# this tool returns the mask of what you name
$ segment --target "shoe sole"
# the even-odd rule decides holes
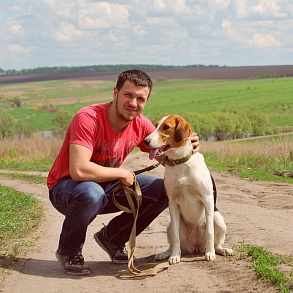
[[[114,264],[127,264],[128,262],[128,260],[122,261],[124,260],[117,260],[113,259],[111,255],[110,255],[108,251],[105,247],[100,241],[96,234],[94,234],[94,238],[98,245],[107,253],[111,260]]]
[[[74,275],[89,275],[91,273],[90,270],[91,269],[84,269],[84,270],[80,272],[76,272],[68,270],[67,271],[63,264],[57,252],[56,251],[55,255],[58,261],[62,266],[64,270],[67,274]]]

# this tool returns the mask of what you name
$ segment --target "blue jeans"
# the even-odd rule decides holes
[[[107,182],[98,184],[94,182],[76,182],[69,178],[66,178],[59,181],[49,192],[49,197],[51,202],[56,209],[65,216],[62,229],[60,236],[58,249],[63,253],[69,255],[73,255],[81,252],[86,238],[87,226],[94,220],[98,214],[105,214],[118,212],[119,210],[113,203],[111,198],[113,189],[120,182],[116,181]],[[168,205],[168,199],[165,193],[163,179],[141,174],[136,176],[137,182],[139,183],[142,193],[142,200],[136,225],[136,235],[139,235]],[[133,224],[133,214],[123,212],[112,219],[107,226],[107,232],[110,240],[114,245],[121,246],[125,245],[129,238]],[[119,203],[128,207],[127,199],[122,190],[116,196]]]

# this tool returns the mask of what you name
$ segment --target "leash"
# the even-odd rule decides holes
[[[162,161],[163,162],[159,162],[157,163],[142,169],[134,171],[133,173],[136,175],[143,173],[147,171],[150,171],[156,168],[161,164],[164,162]]]
[[[151,166],[133,172],[134,179],[134,183],[132,187],[128,187],[124,185],[120,182],[115,188],[112,195],[112,200],[116,207],[123,211],[127,213],[133,213],[134,221],[129,239],[127,247],[128,255],[128,270],[120,270],[117,275],[121,278],[134,278],[139,277],[154,276],[160,271],[167,269],[170,265],[167,263],[151,263],[143,264],[137,267],[134,266],[134,260],[133,260],[136,242],[136,224],[138,216],[139,208],[142,202],[142,193],[139,185],[136,179],[135,175],[140,174],[144,172],[149,171],[159,166],[160,162]],[[125,194],[130,208],[126,207],[122,205],[115,199],[115,194],[122,189]],[[135,199],[136,205],[134,202]]]

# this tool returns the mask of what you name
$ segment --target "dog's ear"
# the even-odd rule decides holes
[[[189,124],[184,120],[181,118],[176,118],[175,137],[175,141],[178,142],[179,142],[186,139],[190,137],[191,133],[191,129]]]

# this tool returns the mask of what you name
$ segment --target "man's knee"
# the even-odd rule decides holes
[[[98,184],[93,182],[84,182],[80,184],[80,185],[77,192],[76,199],[79,203],[84,205],[88,210],[93,212],[94,213],[100,213],[103,209],[107,203],[107,201],[108,201],[103,188]]]

